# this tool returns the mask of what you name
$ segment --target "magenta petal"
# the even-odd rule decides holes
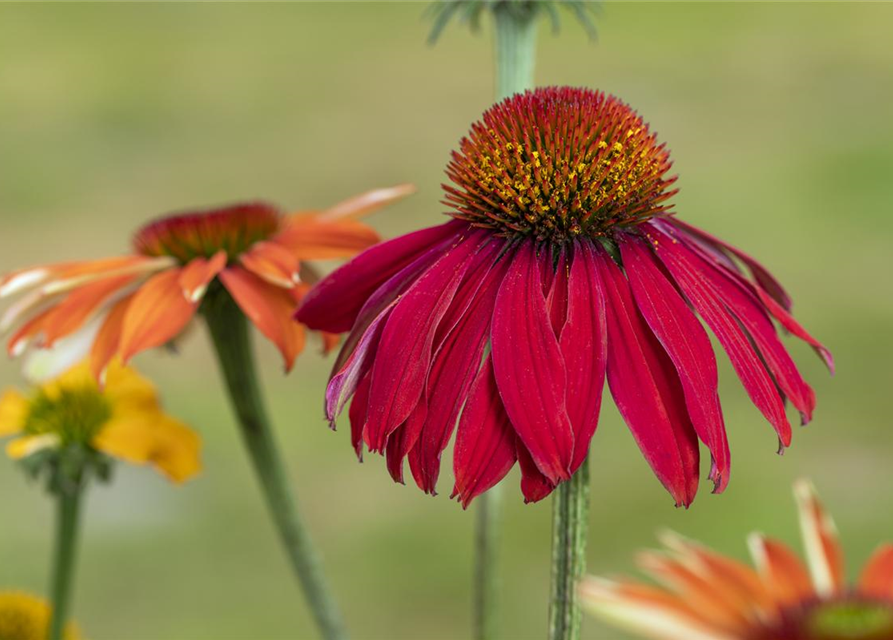
[[[323,279],[308,292],[296,314],[296,319],[312,329],[336,333],[346,332],[351,329],[360,310],[375,290],[425,252],[445,239],[458,233],[465,224],[458,221],[452,221],[445,224],[420,230],[379,244],[367,249]]]
[[[589,240],[574,243],[572,263],[566,281],[566,297],[567,301],[566,318],[559,341],[568,376],[566,396],[567,410],[574,432],[574,455],[571,467],[571,474],[577,470],[588,454],[591,440],[597,428],[602,397],[607,359],[607,332],[604,299],[593,247]],[[556,274],[556,284],[560,280]]]
[[[423,398],[412,412],[407,420],[392,433],[388,439],[386,449],[387,468],[395,482],[404,483],[403,476],[403,461],[418,440],[423,428],[427,414],[427,406]]]
[[[596,262],[604,290],[608,332],[608,348],[607,379],[616,404],[652,469],[679,505],[689,505],[696,496],[698,478],[698,441],[686,409],[683,389],[671,361],[643,319],[634,302],[627,282],[620,269],[604,251],[597,251]]]
[[[535,464],[531,455],[520,439],[516,437],[516,452],[521,472],[521,489],[525,499],[525,503],[533,503],[538,502],[548,496],[554,490],[556,485],[543,475]]]
[[[551,273],[548,288],[544,288],[546,295],[546,304],[550,317],[553,330],[556,336],[560,337],[567,321],[568,307],[569,267],[567,252],[562,249],[558,256],[557,264],[554,271],[551,267],[551,262],[543,269],[543,273]]]
[[[525,241],[515,254],[496,300],[491,331],[493,363],[500,394],[512,423],[542,473],[553,482],[569,479],[574,449],[574,436],[565,404],[566,377],[564,360],[550,320],[542,287],[540,263],[533,241]]]
[[[746,253],[701,229],[673,217],[670,221],[672,225],[699,238],[703,241],[719,249],[729,251],[744,263],[749,269],[759,287],[763,289],[786,310],[790,310],[792,305],[791,298],[780,283],[762,264]]]
[[[724,490],[729,480],[730,453],[718,393],[718,377],[715,356],[708,336],[697,319],[671,282],[664,275],[647,242],[639,237],[625,235],[619,244],[625,270],[639,310],[674,364],[684,391],[687,409],[696,432],[711,452],[713,459],[711,474],[717,492]]]
[[[810,335],[793,317],[788,311],[760,287],[756,287],[756,291],[760,299],[770,312],[783,327],[789,332],[812,346],[815,351],[823,361],[833,376],[835,371],[835,366],[833,357],[831,353],[825,346]]]
[[[477,496],[496,485],[510,470],[516,461],[515,432],[505,412],[493,372],[491,358],[488,357],[473,383],[470,394],[459,423],[454,450],[454,466],[455,484],[453,495],[458,496],[464,508]]]
[[[695,309],[714,333],[728,355],[734,368],[753,403],[773,426],[784,446],[789,446],[791,441],[791,427],[785,414],[784,405],[773,380],[751,343],[749,338],[735,318],[710,287],[697,266],[684,260],[685,250],[670,237],[658,231],[653,235],[657,241],[656,254],[662,261]]]
[[[451,330],[443,338],[435,355],[427,383],[427,394],[429,414],[421,439],[410,454],[410,465],[418,486],[427,493],[434,493],[439,474],[441,454],[446,448],[483,356],[490,328],[496,297],[511,259],[511,254],[500,256],[495,265],[478,273],[469,270],[468,278],[477,277],[480,281],[466,307],[460,303],[466,296],[462,293],[466,287],[464,282],[441,325],[452,325]],[[468,282],[468,290],[474,283]],[[453,314],[461,314],[451,320]]]
[[[418,279],[397,302],[383,330],[373,370],[366,433],[372,451],[383,451],[388,437],[410,414],[420,399],[428,375],[435,330],[453,298],[465,272],[482,241],[480,233],[471,237],[461,239]]]
[[[367,374],[360,382],[357,386],[349,411],[349,417],[351,428],[351,442],[354,449],[359,460],[362,461],[363,457],[364,443],[364,430],[368,408],[368,396],[371,379],[371,374]]]

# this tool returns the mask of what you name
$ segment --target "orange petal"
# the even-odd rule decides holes
[[[286,371],[290,371],[296,357],[304,347],[304,328],[292,318],[295,306],[289,291],[270,284],[240,267],[230,267],[221,272],[219,277],[238,305],[264,335],[276,345],[284,358]]]
[[[732,629],[748,622],[752,613],[749,607],[737,600],[734,590],[730,593],[703,575],[698,573],[685,563],[663,554],[652,552],[646,552],[639,555],[638,562],[640,567],[660,582],[671,588],[691,606],[696,609],[703,618],[719,628]]]
[[[193,259],[183,268],[180,276],[179,283],[187,300],[194,303],[199,301],[206,291],[209,284],[226,265],[227,255],[225,251],[220,250],[210,259],[199,257]]]
[[[58,304],[47,317],[44,327],[44,346],[48,348],[58,339],[67,336],[81,328],[96,312],[102,305],[108,302],[110,298],[133,281],[136,276],[126,275],[102,279],[83,286],[73,291]]]
[[[414,193],[417,189],[411,184],[403,184],[392,187],[372,190],[352,197],[330,207],[319,215],[323,220],[337,220],[347,218],[357,218],[368,214]]]
[[[794,491],[798,506],[801,529],[811,574],[817,591],[821,595],[826,596],[842,592],[845,580],[843,554],[834,523],[817,498],[814,487],[808,481],[800,480],[794,484]]]
[[[689,605],[684,599],[653,586],[628,582],[618,582],[596,578],[585,578],[579,583],[578,590],[581,605],[585,610],[606,620],[617,626],[648,637],[664,640],[737,640],[744,636],[748,629],[742,628],[740,633],[729,633],[705,620],[696,609]]]
[[[106,369],[119,348],[125,315],[129,305],[135,294],[131,294],[114,304],[107,315],[93,343],[90,355],[90,366],[92,374],[98,381],[102,381]]]
[[[119,352],[122,359],[125,363],[139,352],[162,345],[174,338],[189,323],[197,308],[197,304],[186,300],[179,282],[183,269],[175,268],[156,274],[139,288],[128,307],[123,322]]]
[[[99,279],[113,276],[147,274],[169,268],[175,264],[175,260],[170,257],[122,256],[118,257],[76,263],[55,269],[49,281],[41,287],[41,291],[46,294],[67,291]]]
[[[300,259],[327,259],[349,257],[377,243],[380,239],[376,232],[364,224],[351,220],[325,221],[315,214],[291,216],[285,224],[285,228],[271,240],[276,243],[283,246]]]
[[[299,271],[299,262],[297,256],[279,243],[262,241],[254,244],[251,248],[240,256],[240,262],[245,268],[261,278],[277,286],[291,288],[300,280]]]
[[[777,605],[783,606],[803,601],[815,596],[815,591],[806,569],[796,555],[782,543],[764,537],[758,534],[752,534],[748,540],[751,552],[764,584]]]
[[[19,292],[42,284],[52,277],[57,270],[71,267],[74,263],[61,263],[54,265],[44,265],[16,270],[3,275],[0,279],[0,298],[9,296]]]
[[[889,601],[893,598],[893,544],[888,543],[880,546],[871,556],[862,573],[857,587],[861,593],[867,596]]]
[[[12,357],[17,357],[22,354],[33,340],[42,334],[47,318],[54,309],[50,308],[31,318],[24,324],[12,335],[7,344],[7,348],[8,354]]]

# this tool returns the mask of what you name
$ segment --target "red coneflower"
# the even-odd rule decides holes
[[[351,331],[335,365],[327,391],[326,412],[332,423],[349,401],[353,445],[360,456],[364,447],[385,454],[391,475],[400,482],[405,457],[420,489],[433,494],[442,454],[458,421],[454,454],[455,492],[464,505],[501,480],[518,460],[526,501],[539,501],[574,473],[586,458],[597,424],[604,379],[649,464],[679,505],[691,504],[697,489],[700,438],[713,458],[710,476],[719,492],[728,483],[730,456],[717,390],[717,369],[709,338],[695,314],[699,314],[725,348],[751,399],[774,426],[783,447],[790,445],[791,428],[784,410],[788,398],[807,423],[816,398],[780,342],[771,318],[813,346],[831,367],[831,355],[790,317],[790,299],[778,282],[751,256],[669,215],[667,200],[673,195],[669,154],[639,115],[615,97],[584,89],[546,88],[514,96],[489,109],[461,143],[447,169],[446,201],[455,220],[374,246],[318,283],[306,296],[296,317],[309,327],[330,332]]]
[[[807,553],[808,569],[785,544],[754,533],[748,540],[757,570],[670,532],[663,537],[669,551],[644,553],[639,558],[642,568],[663,586],[589,577],[580,584],[579,593],[585,608],[624,628],[660,640],[893,640],[893,544],[882,544],[864,567],[857,585],[846,586],[842,551],[833,521],[825,512],[809,482],[795,484],[803,536]]]
[[[98,378],[117,353],[125,362],[141,351],[168,343],[179,335],[194,316],[208,288],[216,280],[227,289],[244,313],[279,350],[289,370],[304,344],[304,328],[292,319],[293,309],[317,277],[303,261],[351,256],[377,242],[375,231],[353,219],[405,195],[413,188],[404,186],[367,192],[324,211],[285,215],[274,205],[257,202],[164,217],[145,226],[134,237],[135,254],[97,260],[51,264],[14,271],[0,280],[0,297],[29,291],[0,318],[0,331],[21,323],[7,344],[10,355],[19,355],[30,347],[36,349],[30,370],[36,378],[54,377],[89,354],[93,372]],[[323,334],[327,349],[335,343],[336,336]]]

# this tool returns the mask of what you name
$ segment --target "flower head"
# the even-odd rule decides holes
[[[187,426],[163,412],[153,385],[133,370],[113,361],[108,368],[105,385],[101,390],[86,363],[76,366],[61,376],[39,386],[29,396],[10,388],[0,398],[0,436],[17,436],[6,445],[10,458],[22,460],[36,474],[46,465],[51,466],[51,476],[74,454],[80,464],[89,464],[101,477],[107,473],[106,455],[136,464],[150,464],[173,481],[182,482],[195,475],[200,469],[198,436]]]
[[[893,640],[893,544],[882,544],[869,560],[855,585],[846,585],[842,552],[834,524],[819,502],[810,483],[800,481],[795,488],[807,558],[807,567],[785,544],[754,533],[748,541],[757,570],[675,534],[664,535],[667,551],[641,554],[639,565],[658,582],[658,586],[626,580],[585,579],[578,590],[585,608],[619,626],[657,640]]]
[[[116,354],[126,362],[139,352],[174,341],[189,324],[209,290],[226,289],[246,315],[280,351],[288,370],[304,346],[304,328],[292,320],[292,310],[318,276],[304,260],[349,257],[379,240],[373,230],[354,219],[410,193],[412,188],[407,185],[365,193],[324,211],[283,215],[278,208],[266,203],[248,203],[206,211],[182,213],[161,218],[143,227],[134,235],[134,255],[82,262],[59,263],[18,270],[0,279],[0,297],[28,291],[0,317],[0,331],[18,327],[7,344],[11,356],[33,349],[26,371],[40,380],[60,373],[89,354],[93,372],[98,378]],[[336,343],[336,336],[323,335],[327,350]]]
[[[27,593],[15,591],[0,591],[0,640],[45,640],[50,622],[51,609],[47,602],[37,597]],[[63,640],[78,640],[81,636],[74,622],[69,624],[64,628],[62,636]]]
[[[816,399],[782,345],[771,319],[815,347],[830,366],[830,354],[790,317],[790,298],[766,269],[747,254],[667,214],[672,193],[669,155],[637,114],[617,99],[588,89],[549,88],[514,96],[490,109],[461,142],[446,171],[454,183],[444,188],[453,221],[373,246],[317,284],[300,306],[297,318],[313,329],[350,333],[335,364],[325,400],[328,419],[333,422],[352,397],[350,416],[353,445],[359,455],[365,447],[386,454],[391,475],[399,481],[406,458],[418,486],[433,494],[443,453],[456,427],[454,492],[464,504],[502,479],[517,460],[526,500],[540,500],[573,474],[586,457],[597,425],[605,378],[620,411],[654,472],[679,505],[691,503],[698,486],[699,440],[707,446],[713,461],[710,476],[719,492],[729,482],[730,456],[717,390],[717,368],[711,344],[698,314],[724,347],[751,398],[775,428],[783,448],[790,444],[792,430],[785,412],[786,399],[809,421]]]

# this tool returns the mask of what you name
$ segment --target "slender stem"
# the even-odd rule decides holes
[[[478,498],[475,538],[474,612],[474,640],[495,640],[499,635],[499,598],[500,588],[498,554],[502,515],[501,485],[496,485]],[[494,10],[495,36],[495,80],[497,101],[532,87],[535,61],[536,37],[536,11],[532,7],[514,3],[518,6],[511,7],[506,4],[497,4]]]
[[[511,2],[497,4],[494,10],[495,32],[496,86],[497,100],[501,100],[514,94],[532,88],[535,62],[537,26],[536,8],[530,3]]]
[[[50,640],[58,640],[62,638],[68,616],[75,571],[76,554],[79,531],[79,520],[82,486],[80,481],[55,491],[57,503],[56,530],[55,546],[51,582],[52,610],[48,636]]]
[[[491,640],[498,637],[498,598],[500,590],[498,551],[499,541],[501,534],[502,506],[502,495],[501,486],[497,485],[480,496],[476,520],[475,541],[476,558],[474,593],[474,622],[475,640]]]
[[[576,587],[577,581],[584,575],[586,560],[586,544],[589,504],[589,475],[587,458],[570,480],[558,486],[553,496],[553,523],[552,578],[548,640],[579,640],[581,615]]]
[[[242,437],[261,485],[269,510],[322,637],[328,640],[342,640],[347,638],[342,619],[324,576],[319,559],[293,497],[283,463],[277,447],[258,383],[255,362],[246,319],[228,293],[219,288],[206,298],[206,306],[203,311],[227,386],[231,402],[240,424]]]

